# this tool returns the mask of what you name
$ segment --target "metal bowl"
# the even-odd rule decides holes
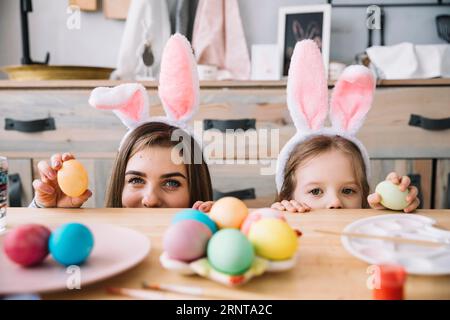
[[[14,80],[64,80],[87,79],[97,80],[104,79],[109,79],[111,72],[115,69],[109,68],[73,66],[54,66],[34,64],[32,65],[8,66],[0,68],[0,70],[8,74],[9,79]]]

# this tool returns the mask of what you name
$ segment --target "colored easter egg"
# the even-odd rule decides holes
[[[173,259],[188,262],[198,259],[206,255],[207,244],[212,234],[211,230],[203,223],[195,220],[182,220],[174,224],[173,224],[168,228],[163,237],[163,247],[165,252]]]
[[[177,213],[172,221],[173,225],[174,224],[180,221],[187,220],[195,220],[204,224],[211,230],[211,233],[215,233],[217,231],[217,227],[215,222],[206,214],[198,210],[192,209],[186,209]]]
[[[405,200],[408,195],[408,189],[402,192],[399,187],[399,186],[390,181],[385,180],[379,183],[376,187],[375,192],[379,194],[382,198],[381,203],[386,208],[393,210],[402,210],[408,206],[408,202]]]
[[[261,208],[251,212],[244,221],[241,226],[241,232],[247,235],[251,226],[254,222],[258,221],[262,218],[276,218],[285,221],[285,218],[283,213],[277,210],[269,208]]]
[[[57,180],[60,187],[63,192],[67,195],[71,197],[77,197],[83,194],[87,190],[88,186],[88,176],[87,172],[84,167],[79,161],[73,159],[63,162],[62,167],[57,174]]]
[[[236,275],[245,273],[252,265],[254,258],[254,250],[252,245],[246,237],[238,230],[229,228],[220,230],[212,236],[208,244],[207,251],[208,260],[214,269],[230,275]]]
[[[48,243],[51,232],[47,227],[36,224],[29,224],[25,225],[22,225],[15,228],[6,234],[4,240],[4,251],[8,258],[14,262],[25,267],[33,266],[42,262],[47,256],[49,252],[48,249]]]
[[[76,223],[69,223],[61,226],[54,231],[52,233],[49,240],[49,249],[52,256],[56,261],[65,266],[74,265],[79,265],[86,261],[92,251],[94,244],[94,238],[92,232],[87,227],[82,224]]]
[[[220,228],[239,228],[244,220],[248,214],[248,209],[244,202],[236,198],[232,197],[224,197],[215,202],[212,207],[210,211],[210,216],[212,220],[216,222],[217,226]]]
[[[274,218],[265,218],[253,223],[248,234],[248,238],[255,248],[255,252],[257,255],[270,260],[283,260],[290,259],[296,252],[298,245],[297,233],[284,221]]]

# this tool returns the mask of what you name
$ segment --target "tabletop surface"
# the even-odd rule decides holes
[[[389,211],[364,209],[340,210],[317,210],[304,214],[286,214],[287,220],[293,227],[301,230],[303,234],[299,242],[299,258],[293,270],[275,274],[264,274],[251,280],[247,284],[234,288],[230,288],[199,276],[183,276],[164,269],[158,260],[162,252],[162,237],[173,216],[180,209],[114,209],[110,208],[92,209],[54,209],[8,208],[7,220],[8,228],[27,223],[38,223],[46,225],[57,225],[68,222],[97,223],[106,223],[130,228],[141,232],[150,238],[152,245],[151,252],[145,260],[135,267],[121,274],[103,281],[76,289],[44,294],[42,299],[109,299],[126,298],[107,293],[106,287],[116,287],[140,289],[142,282],[190,285],[209,289],[219,293],[221,297],[235,299],[372,299],[372,293],[367,286],[369,265],[350,255],[343,247],[339,236],[316,233],[313,229],[322,229],[342,231],[347,224],[359,219],[376,215],[393,213]],[[450,276],[413,276],[409,275],[405,287],[405,299],[450,299]],[[450,230],[450,210],[417,210],[416,213],[434,218],[439,226]],[[167,292],[166,298],[190,299],[193,297]]]

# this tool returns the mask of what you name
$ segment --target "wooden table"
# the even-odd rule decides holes
[[[246,299],[371,299],[371,292],[366,285],[369,275],[367,271],[368,265],[350,255],[341,245],[340,237],[315,233],[314,229],[342,230],[346,225],[358,219],[375,215],[392,213],[388,211],[364,210],[318,210],[305,214],[288,214],[287,218],[290,224],[303,232],[300,242],[298,263],[294,269],[287,272],[276,274],[265,274],[238,288],[229,288],[198,276],[182,276],[163,269],[158,260],[162,250],[162,236],[177,209],[50,209],[8,208],[8,227],[13,227],[21,224],[34,222],[49,225],[58,225],[66,222],[107,223],[131,228],[148,235],[152,243],[152,248],[148,258],[134,268],[107,280],[75,290],[41,295],[45,299],[116,299],[121,297],[108,294],[105,290],[106,287],[140,288],[142,281],[194,285],[218,290],[225,297]],[[410,299],[450,299],[450,276],[429,277],[421,276],[409,276],[405,288],[405,298]],[[417,210],[420,214],[434,218],[441,227],[450,229],[450,210]],[[168,298],[190,299],[191,297],[172,294],[167,294]]]

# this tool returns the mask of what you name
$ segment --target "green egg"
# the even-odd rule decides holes
[[[403,192],[399,189],[399,185],[394,184],[390,181],[381,181],[376,187],[375,192],[379,194],[382,198],[381,203],[386,208],[393,210],[402,210],[408,206],[408,202],[405,200],[408,195],[408,190]]]
[[[212,267],[218,271],[231,275],[236,275],[245,273],[252,265],[254,258],[254,250],[252,245],[245,235],[236,229],[229,228],[227,229],[222,229],[215,233],[209,241],[207,249],[207,254],[208,260]]]

